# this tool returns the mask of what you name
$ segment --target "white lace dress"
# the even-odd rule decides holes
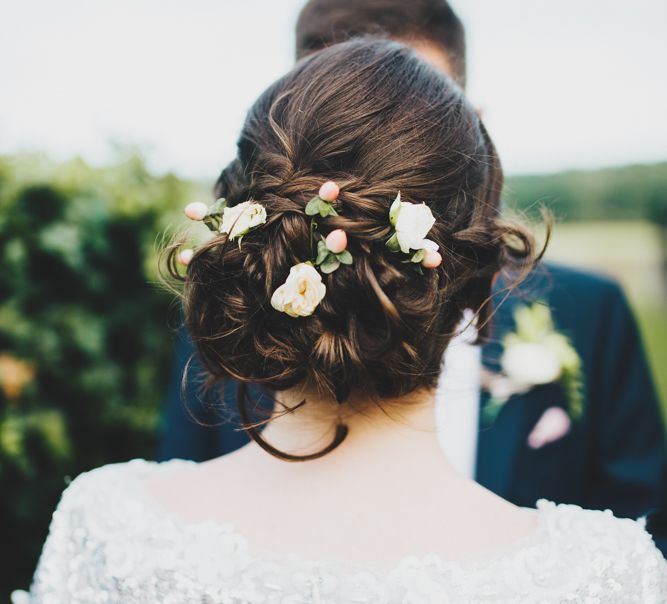
[[[587,511],[575,506],[538,502],[538,529],[503,555],[465,563],[445,561],[434,555],[404,558],[394,570],[385,574],[334,563],[307,561],[294,556],[273,556],[256,553],[232,526],[208,522],[184,523],[157,506],[143,485],[147,476],[167,466],[192,462],[174,461],[163,464],[137,460],[124,464],[109,465],[79,476],[65,491],[55,514],[30,593],[15,593],[13,601],[44,604],[161,603],[235,604],[246,603],[281,604],[478,603],[659,604],[667,603],[667,565],[639,521],[615,519],[610,512]]]

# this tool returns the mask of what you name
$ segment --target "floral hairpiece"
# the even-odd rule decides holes
[[[220,198],[209,206],[202,202],[193,202],[184,207],[184,213],[190,220],[202,222],[212,231],[227,235],[230,240],[238,239],[239,250],[243,238],[251,229],[266,222],[267,215],[265,207],[256,202],[248,201],[229,207],[225,198]],[[177,258],[182,265],[187,266],[194,255],[194,249],[182,249]]]
[[[194,202],[187,205],[184,210],[185,215],[189,218],[196,221],[202,221],[210,230],[225,234],[232,240],[239,238],[239,242],[253,228],[266,222],[267,215],[264,205],[251,201],[246,201],[231,207],[227,205],[226,199],[220,198],[213,204],[209,206],[201,202]]]
[[[317,195],[309,201],[305,208],[306,215],[313,217],[311,221],[311,253],[314,257],[314,261],[302,262],[292,267],[286,282],[276,289],[271,299],[271,305],[277,310],[293,317],[306,317],[312,315],[326,293],[326,285],[322,282],[322,278],[316,267],[324,274],[332,273],[342,265],[352,265],[353,257],[347,249],[347,235],[343,229],[335,229],[325,237],[320,234],[315,254],[314,245],[315,234],[318,225],[314,217],[318,215],[322,218],[340,215],[334,206],[340,193],[339,186],[333,181],[326,181],[320,188]]]
[[[311,259],[292,266],[285,282],[276,289],[271,297],[271,304],[273,308],[292,317],[306,317],[312,315],[327,292],[320,273],[327,274],[334,272],[342,265],[352,265],[354,256],[347,250],[347,235],[343,229],[332,230],[326,237],[320,234],[315,253],[314,244],[317,223],[313,217],[311,223]],[[418,264],[417,268],[436,268],[443,262],[437,244],[425,237],[436,222],[429,207],[424,204],[414,204],[401,201],[400,191],[389,210],[389,221],[394,230],[386,245],[393,252],[401,252],[410,256],[405,262]],[[184,210],[186,216],[192,220],[201,221],[212,231],[227,234],[230,240],[238,239],[240,249],[242,238],[253,228],[265,223],[267,218],[266,209],[259,203],[247,201],[228,208],[225,198],[221,198],[210,206],[200,202],[189,203]],[[325,218],[340,215],[334,206],[341,191],[334,181],[326,181],[320,188],[317,196],[311,199],[305,207],[305,212],[308,216]],[[177,258],[180,263],[187,266],[195,253],[192,249],[182,249]]]
[[[326,181],[319,189],[318,195],[311,199],[305,207],[305,213],[310,216],[319,215],[323,218],[330,216],[339,216],[333,205],[337,199],[340,192],[339,186],[333,181]]]
[[[390,208],[389,215],[389,221],[394,230],[386,245],[392,252],[400,252],[411,255],[407,262],[416,263],[428,269],[438,268],[442,261],[442,257],[438,251],[438,245],[433,241],[425,238],[436,221],[431,210],[425,203],[417,204],[401,201],[401,195],[399,191]]]
[[[342,264],[350,266],[353,262],[353,257],[347,249],[347,234],[341,229],[335,229],[325,237],[321,235],[317,245],[314,264],[325,274],[331,273],[338,269]],[[339,187],[334,181],[326,181],[320,188],[317,196],[310,200],[305,209],[306,215],[315,216],[319,214],[322,218],[339,215],[333,205],[337,201],[340,191]],[[318,225],[313,217],[311,224],[311,249],[313,245],[313,237]]]
[[[292,317],[306,317],[312,315],[315,310],[326,294],[326,287],[320,274],[310,262],[304,262],[292,266],[285,282],[275,290],[271,298],[271,304],[273,308]]]

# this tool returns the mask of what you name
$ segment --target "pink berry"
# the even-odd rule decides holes
[[[184,212],[187,217],[192,220],[199,221],[203,220],[208,212],[208,207],[205,203],[201,202],[191,202],[184,208]]]
[[[431,269],[437,268],[442,262],[442,258],[441,254],[437,251],[429,250],[425,250],[425,254],[423,259],[421,263],[424,268]]]
[[[320,188],[319,193],[319,197],[324,200],[330,202],[335,201],[338,197],[340,191],[338,186],[335,182],[331,181],[326,181]]]
[[[179,263],[184,266],[188,265],[192,259],[194,254],[194,250],[188,248],[180,251],[177,257]]]
[[[329,251],[335,254],[341,253],[346,249],[347,245],[347,236],[345,232],[341,229],[337,229],[330,232],[326,238],[325,241],[326,246]]]

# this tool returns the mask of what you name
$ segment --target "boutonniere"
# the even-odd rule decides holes
[[[583,409],[583,380],[581,360],[570,339],[556,329],[549,307],[545,303],[537,302],[529,306],[523,305],[517,307],[514,312],[515,329],[505,335],[502,341],[503,350],[500,361],[501,373],[495,373],[484,371],[482,376],[483,388],[489,392],[491,399],[484,410],[484,422],[488,424],[493,422],[509,398],[514,395],[524,393],[539,385],[557,383],[564,389],[567,405],[567,414],[571,420],[576,421],[581,417]]]

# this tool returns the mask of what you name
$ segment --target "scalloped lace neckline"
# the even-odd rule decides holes
[[[196,465],[195,461],[180,459],[173,459],[163,462],[158,462],[141,459],[135,459],[128,463],[137,466],[138,471],[132,474],[133,493],[158,523],[167,523],[172,527],[185,533],[195,533],[201,530],[211,530],[223,535],[232,536],[240,544],[251,559],[271,561],[287,560],[305,568],[332,569],[343,569],[351,573],[366,572],[378,578],[385,579],[406,566],[419,567],[435,565],[441,569],[449,569],[456,572],[463,572],[467,570],[481,570],[510,559],[526,549],[541,544],[548,532],[547,514],[558,509],[558,505],[545,499],[538,500],[536,509],[522,508],[537,515],[537,523],[532,531],[501,550],[473,558],[457,560],[449,560],[435,553],[415,554],[405,555],[387,569],[375,569],[359,563],[354,564],[326,559],[309,559],[295,553],[279,552],[253,547],[249,539],[237,530],[234,523],[215,519],[189,520],[171,511],[150,493],[145,482],[148,470],[179,466]]]

